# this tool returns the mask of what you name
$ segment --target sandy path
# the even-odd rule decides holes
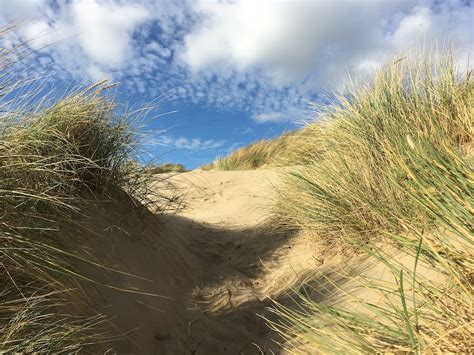
[[[126,201],[120,201],[113,206],[103,206],[104,214],[93,216],[97,224],[109,226],[101,232],[108,235],[93,247],[104,252],[100,262],[145,279],[139,279],[114,273],[107,273],[110,283],[139,293],[144,292],[163,297],[120,292],[106,288],[99,288],[98,292],[103,305],[103,312],[114,318],[111,324],[125,336],[115,349],[120,353],[160,354],[239,354],[280,353],[277,335],[272,333],[259,315],[272,316],[265,308],[271,305],[268,297],[285,300],[287,290],[318,264],[311,251],[312,247],[304,237],[290,235],[278,229],[269,217],[276,195],[279,173],[271,170],[226,172],[216,171],[196,171],[169,176],[166,183],[157,182],[155,188],[162,192],[172,184],[169,194],[179,193],[182,208],[178,211],[157,215],[147,211],[131,212]]]
[[[262,222],[269,217],[273,205],[276,198],[276,189],[279,179],[279,173],[274,170],[232,171],[204,171],[199,170],[181,174],[173,175],[170,179],[173,190],[183,197],[183,208],[178,214],[196,221],[217,225],[238,227],[255,226]]]
[[[271,351],[278,353],[279,348],[274,341],[280,338],[268,329],[263,319],[256,314],[271,316],[264,308],[270,305],[269,296],[277,298],[296,282],[299,276],[315,264],[305,240],[294,238],[272,226],[271,213],[277,197],[277,187],[281,173],[274,170],[256,170],[252,171],[196,171],[175,175],[170,180],[174,190],[184,197],[182,207],[168,226],[176,233],[192,240],[190,247],[201,266],[200,281],[193,289],[191,299],[197,310],[192,326],[198,345],[199,354],[258,354],[261,350],[267,353]]]
[[[215,171],[196,171],[174,175],[160,175],[154,187],[159,192],[173,196],[178,193],[178,211],[156,214],[139,206],[123,193],[111,201],[94,206],[90,229],[97,230],[98,237],[93,248],[100,264],[129,274],[104,271],[103,282],[122,289],[118,291],[109,287],[97,286],[95,291],[103,312],[112,319],[105,325],[115,328],[124,338],[113,346],[115,352],[137,354],[283,354],[277,342],[282,340],[268,328],[261,315],[274,319],[267,309],[271,304],[269,297],[292,308],[297,306],[287,296],[292,287],[298,287],[311,276],[315,277],[310,283],[317,286],[305,289],[315,301],[332,304],[338,297],[335,287],[323,287],[327,276],[350,288],[350,281],[336,272],[342,267],[363,267],[366,257],[346,254],[343,248],[325,247],[315,244],[319,238],[286,232],[271,218],[271,212],[277,197],[277,188],[280,174],[273,170],[227,172]],[[369,277],[391,279],[391,272],[381,264],[365,266]],[[357,293],[375,304],[380,297],[371,290]],[[413,256],[405,264],[414,263]]]

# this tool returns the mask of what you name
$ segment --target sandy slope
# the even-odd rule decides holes
[[[318,245],[314,241],[319,239],[284,231],[271,217],[271,211],[277,196],[277,188],[281,173],[275,170],[257,170],[253,171],[196,171],[174,175],[160,175],[153,188],[170,196],[178,195],[174,204],[180,209],[162,214],[153,213],[139,205],[124,193],[118,193],[112,201],[98,202],[96,206],[84,208],[93,211],[93,215],[83,221],[91,223],[89,230],[96,230],[97,238],[92,246],[100,264],[117,271],[103,270],[101,275],[96,275],[102,284],[114,286],[96,285],[93,291],[100,305],[99,309],[111,319],[105,326],[115,328],[122,338],[112,349],[120,353],[149,354],[240,354],[283,353],[277,342],[282,340],[268,328],[260,315],[274,319],[266,307],[271,305],[269,297],[291,307],[296,304],[288,298],[288,291],[293,287],[300,287],[303,281],[318,273],[313,281],[318,287],[304,289],[318,302],[333,303],[338,297],[334,287],[322,287],[326,276],[350,287],[350,280],[342,278],[337,271],[342,266],[360,266],[372,277],[389,279],[391,274],[385,267],[365,265],[366,257],[346,253],[343,249]],[[371,291],[357,293],[375,303],[379,297]],[[414,260],[410,258],[405,263],[409,268]],[[353,307],[350,302],[345,302],[348,308]]]
[[[276,185],[278,185],[279,175],[278,171],[272,170],[237,171],[207,171],[197,170],[182,174],[174,175],[171,179],[173,190],[182,196],[184,204],[179,214],[196,221],[217,225],[239,227],[254,226],[264,221],[269,216],[275,199]]]
[[[285,301],[286,291],[319,262],[311,252],[313,247],[304,237],[294,236],[277,229],[269,218],[279,178],[277,171],[258,170],[229,172],[197,171],[170,176],[166,183],[157,181],[155,188],[163,192],[172,184],[169,194],[179,193],[182,208],[178,211],[158,215],[134,206],[124,194],[116,201],[102,204],[90,222],[96,226],[108,226],[98,229],[101,236],[92,247],[101,264],[131,274],[129,276],[112,271],[103,271],[105,283],[128,290],[121,291],[97,285],[95,292],[101,304],[101,311],[113,318],[110,325],[116,328],[124,337],[113,349],[121,353],[160,354],[257,354],[261,351],[281,353],[274,340],[280,339],[269,330],[262,318],[257,315],[272,316],[264,309],[270,305],[268,296]]]

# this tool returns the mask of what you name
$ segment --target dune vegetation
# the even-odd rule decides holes
[[[287,132],[273,139],[265,139],[254,142],[247,146],[242,147],[232,152],[225,156],[219,157],[211,163],[200,167],[204,170],[250,170],[263,167],[268,167],[286,165],[290,159],[295,157],[296,150],[296,146],[300,141],[299,136],[304,131],[297,131],[293,132]]]
[[[283,346],[292,351],[311,349],[328,353],[393,352],[469,352],[474,329],[472,308],[474,175],[472,170],[473,156],[474,88],[470,72],[458,71],[452,55],[412,56],[394,61],[379,71],[371,83],[357,86],[349,93],[338,97],[334,105],[322,108],[318,122],[273,140],[261,141],[238,150],[212,163],[212,169],[237,170],[273,166],[293,166],[286,170],[283,184],[279,188],[281,197],[276,213],[284,225],[300,229],[330,247],[343,247],[367,257],[365,264],[338,270],[338,281],[321,274],[291,296],[299,306],[287,308],[276,301],[273,310],[281,319],[269,324],[287,340]],[[388,279],[369,276],[368,271],[382,264],[392,276]],[[331,301],[317,302],[322,290],[329,290]],[[369,290],[370,297],[357,296]]]
[[[297,353],[470,352],[474,335],[473,304],[474,181],[473,162],[474,86],[470,74],[458,70],[452,55],[401,58],[382,68],[372,81],[338,97],[336,104],[322,109],[318,121],[274,139],[257,141],[201,168],[205,170],[246,170],[281,167],[267,174],[256,174],[200,171],[201,175],[186,174],[196,187],[190,195],[185,177],[180,181],[188,212],[151,223],[162,206],[159,188],[176,188],[155,174],[187,171],[181,163],[146,166],[138,163],[140,154],[137,134],[143,113],[120,114],[107,90],[107,81],[60,96],[42,92],[42,86],[20,78],[14,71],[16,62],[29,53],[22,45],[0,50],[0,353],[107,351],[121,335],[107,317],[97,310],[89,293],[89,285],[138,294],[143,290],[128,282],[129,290],[107,283],[114,278],[95,279],[94,268],[135,277],[100,261],[89,241],[106,237],[116,230],[119,237],[157,236],[166,224],[171,232],[153,246],[138,243],[122,245],[122,259],[140,265],[149,275],[135,275],[144,282],[173,290],[157,307],[135,299],[122,303],[112,296],[107,307],[122,316],[121,322],[134,321],[147,343],[144,348],[178,353],[200,349],[284,349]],[[337,253],[344,261],[330,273],[296,275],[288,255],[306,262],[314,256],[305,243],[290,244],[291,239],[301,235],[318,243],[320,254]],[[132,233],[123,230],[120,217],[129,217],[128,204],[139,216],[128,224]],[[259,203],[270,200],[268,192],[279,192],[274,208],[264,212]],[[99,207],[115,221],[94,228],[99,219]],[[124,304],[141,307],[139,315],[122,314]],[[274,174],[279,185],[261,180]],[[282,280],[291,274],[293,290]],[[112,214],[112,205],[101,205],[105,201],[121,206]],[[292,254],[310,253],[306,260]],[[219,178],[214,180],[202,181],[213,174]],[[114,200],[117,195],[124,197],[119,204]]]
[[[140,114],[123,116],[116,114],[113,100],[104,93],[107,83],[100,83],[84,90],[77,90],[50,103],[42,96],[38,98],[32,94],[31,82],[19,79],[12,68],[21,57],[18,52],[27,51],[21,47],[3,50],[0,54],[1,106],[0,131],[0,352],[15,353],[46,352],[75,352],[112,339],[113,335],[103,328],[104,316],[94,311],[82,286],[96,282],[84,268],[103,268],[88,253],[84,240],[97,237],[95,232],[78,221],[88,213],[82,208],[89,200],[108,199],[119,188],[131,197],[145,202],[150,196],[145,183],[146,176],[139,171],[136,164],[130,164],[136,157],[136,139],[133,127]]]
[[[468,73],[457,72],[451,56],[434,59],[402,59],[388,65],[379,72],[372,84],[358,88],[348,96],[339,97],[338,104],[325,110],[323,121],[312,126],[318,133],[308,137],[317,148],[312,160],[289,172],[281,189],[280,216],[285,222],[298,227],[329,245],[342,245],[368,256],[365,270],[341,270],[350,287],[324,276],[294,296],[302,306],[296,310],[276,304],[274,311],[285,320],[271,325],[287,338],[287,347],[320,350],[326,353],[391,352],[396,351],[419,352],[469,352],[474,329],[472,308],[473,242],[473,195],[472,147],[474,108],[474,87]],[[338,293],[345,301],[319,302],[311,296],[311,290],[333,288],[334,300]],[[391,277],[384,280],[366,275],[376,264],[384,265]],[[360,291],[371,290],[381,302],[359,296],[353,285]],[[439,277],[429,277],[430,273]]]
[[[146,172],[150,174],[158,174],[171,172],[178,173],[185,172],[187,171],[186,167],[182,164],[170,163],[165,163],[157,165],[148,164],[146,168]]]

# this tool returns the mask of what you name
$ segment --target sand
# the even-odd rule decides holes
[[[350,287],[349,281],[339,277],[337,273],[341,266],[362,266],[366,258],[361,255],[350,255],[340,248],[317,245],[316,238],[283,229],[271,214],[277,199],[281,170],[228,171],[195,171],[179,174],[159,175],[152,189],[174,198],[173,208],[164,213],[154,213],[142,207],[124,193],[117,193],[111,201],[98,203],[93,209],[93,216],[81,222],[90,221],[90,230],[96,230],[97,238],[91,246],[99,264],[118,271],[94,271],[96,278],[113,288],[98,284],[91,292],[100,311],[110,318],[103,326],[114,330],[121,338],[111,346],[117,353],[153,354],[281,354],[280,337],[269,329],[262,317],[275,318],[267,309],[271,304],[270,298],[291,307],[297,306],[287,296],[293,287],[300,287],[302,282],[317,274],[316,283],[329,276]],[[331,304],[337,300],[337,293],[330,289],[315,288],[311,292],[314,300]],[[365,267],[376,278],[390,277],[390,272],[379,267]],[[364,290],[359,294],[376,303],[378,296]]]
[[[171,210],[165,213],[154,213],[139,207],[123,193],[108,202],[101,202],[90,221],[91,229],[95,228],[99,236],[91,247],[101,264],[128,274],[104,270],[97,277],[113,287],[95,286],[93,292],[100,305],[98,309],[110,318],[105,327],[114,327],[122,339],[114,343],[113,350],[119,353],[154,354],[239,354],[282,353],[277,343],[282,340],[267,327],[262,317],[273,317],[266,309],[271,304],[268,297],[284,300],[287,296],[286,292],[319,263],[311,251],[313,247],[305,237],[280,230],[270,216],[276,197],[280,172],[273,170],[249,171],[196,171],[160,177],[153,188],[170,195],[179,193],[174,205],[179,211]]]

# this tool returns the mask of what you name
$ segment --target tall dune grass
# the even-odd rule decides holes
[[[287,155],[291,154],[294,150],[292,144],[293,140],[298,140],[295,136],[297,132],[287,132],[276,138],[272,139],[263,139],[229,153],[227,156],[219,157],[213,162],[202,167],[205,170],[251,170],[266,166],[275,166],[284,165],[287,159]]]
[[[374,265],[382,264],[392,276],[391,281],[372,278],[363,272],[347,273],[352,285],[357,283],[359,291],[370,290],[382,300],[376,304],[329,279],[325,280],[346,297],[345,303],[336,301],[337,296],[318,303],[308,292],[296,295],[301,305],[295,310],[276,304],[273,311],[281,316],[282,321],[270,325],[286,337],[288,347],[296,352],[300,347],[331,353],[390,352],[396,351],[419,352],[469,352],[474,329],[472,303],[474,192],[472,162],[474,107],[474,89],[470,73],[458,72],[450,55],[433,59],[402,59],[388,65],[381,70],[372,84],[358,88],[348,96],[339,97],[339,103],[326,111],[317,136],[310,137],[318,148],[312,161],[292,171],[282,188],[280,214],[283,219],[310,232],[329,245],[343,243],[366,254]],[[428,278],[429,272],[439,274],[438,278]]]
[[[317,124],[312,123],[299,130],[285,132],[280,136],[274,138],[259,140],[229,153],[225,156],[216,158],[212,163],[200,167],[205,170],[252,170],[267,167],[282,167],[296,165],[303,165],[311,162],[321,154],[321,146],[316,138],[323,135],[323,128]]]
[[[85,195],[105,196],[115,189],[122,188],[141,200],[146,194],[139,173],[131,168],[137,164],[129,164],[135,157],[136,142],[133,127],[134,117],[120,116],[115,113],[113,100],[103,93],[105,82],[74,93],[51,104],[39,99],[34,107],[22,101],[25,83],[15,80],[14,65],[18,58],[14,48],[0,51],[1,112],[0,117],[0,352],[14,353],[86,351],[90,345],[112,339],[104,331],[102,325],[104,318],[93,309],[81,288],[81,281],[92,281],[76,267],[80,263],[90,263],[82,246],[88,230],[75,222]]]

